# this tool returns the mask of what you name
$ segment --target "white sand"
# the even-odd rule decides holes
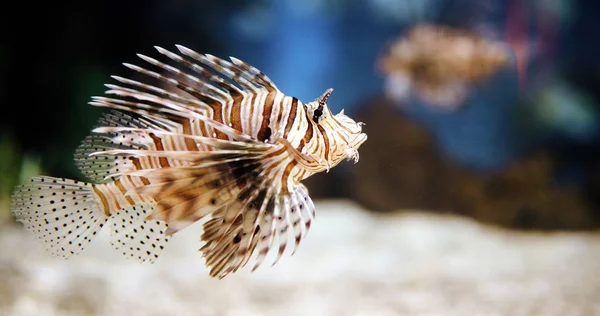
[[[273,268],[268,262],[252,275],[248,268],[223,280],[210,279],[198,253],[200,225],[192,226],[175,236],[156,264],[144,265],[124,259],[110,247],[106,228],[79,257],[66,260],[52,258],[36,240],[17,226],[3,226],[0,235],[0,315],[254,315],[548,315],[600,315],[600,236],[585,233],[529,234],[510,232],[480,225],[465,219],[416,213],[391,216],[374,216],[347,202],[332,201],[317,203],[318,213],[311,231],[294,256],[285,255]]]

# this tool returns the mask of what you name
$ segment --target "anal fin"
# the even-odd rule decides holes
[[[167,232],[168,226],[166,222],[158,220],[147,220],[146,218],[153,210],[153,206],[149,204],[138,204],[123,209],[111,216],[111,244],[127,258],[132,258],[140,262],[153,263],[160,255],[164,249],[169,239]]]

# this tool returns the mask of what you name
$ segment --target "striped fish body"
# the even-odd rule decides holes
[[[205,219],[202,251],[211,276],[221,278],[243,267],[254,257],[254,270],[261,264],[270,249],[278,248],[277,262],[285,250],[291,235],[296,248],[307,232],[315,215],[315,207],[300,181],[318,172],[328,170],[344,159],[358,160],[358,147],[367,139],[360,125],[342,112],[334,116],[326,105],[331,89],[314,101],[306,104],[281,92],[269,78],[257,69],[235,58],[229,62],[210,55],[202,55],[181,46],[176,46],[181,55],[156,47],[169,63],[142,55],[137,55],[150,65],[146,68],[124,64],[143,77],[143,82],[113,75],[118,84],[107,84],[106,96],[93,98],[90,104],[111,109],[100,120],[92,135],[86,138],[75,154],[76,165],[92,181],[88,183],[45,177],[33,178],[31,183],[17,188],[13,196],[13,211],[16,217],[48,244],[54,253],[65,256],[78,253],[110,218],[113,245],[127,256],[150,262],[157,258],[171,235],[192,223]],[[59,209],[54,208],[56,194],[69,195]]]

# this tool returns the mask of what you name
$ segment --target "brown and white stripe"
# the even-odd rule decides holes
[[[177,46],[181,54],[199,63],[195,63],[181,56],[161,48],[157,47],[157,51],[175,63],[171,65],[143,55],[138,56],[158,70],[156,71],[129,64],[124,65],[137,72],[158,80],[157,85],[152,85],[121,77],[112,76],[125,86],[108,84],[107,94],[116,95],[120,98],[104,97],[94,97],[91,104],[139,114],[151,121],[159,129],[182,135],[192,135],[232,140],[232,138],[206,124],[199,116],[208,117],[256,140],[264,142],[272,142],[274,136],[284,138],[299,151],[309,155],[323,157],[328,157],[330,135],[320,126],[311,123],[306,105],[296,98],[283,94],[267,76],[255,68],[235,58],[229,62],[210,55],[201,55],[182,46]],[[139,146],[140,142],[146,145],[144,149],[160,151],[194,151],[211,149],[189,138],[178,136],[148,134],[145,141],[135,140]],[[130,169],[151,169],[164,168],[186,165],[182,160],[150,155],[142,157],[130,157]],[[298,182],[313,173],[295,168],[296,162],[290,161],[282,176]],[[166,86],[165,90],[158,86]]]

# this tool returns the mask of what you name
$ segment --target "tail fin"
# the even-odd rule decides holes
[[[104,211],[100,201],[95,192],[92,184],[73,180],[48,177],[34,177],[27,183],[16,188],[12,195],[11,202],[11,209],[17,220],[23,223],[28,230],[45,243],[47,249],[55,255],[67,258],[81,252],[104,225],[108,218]]]

